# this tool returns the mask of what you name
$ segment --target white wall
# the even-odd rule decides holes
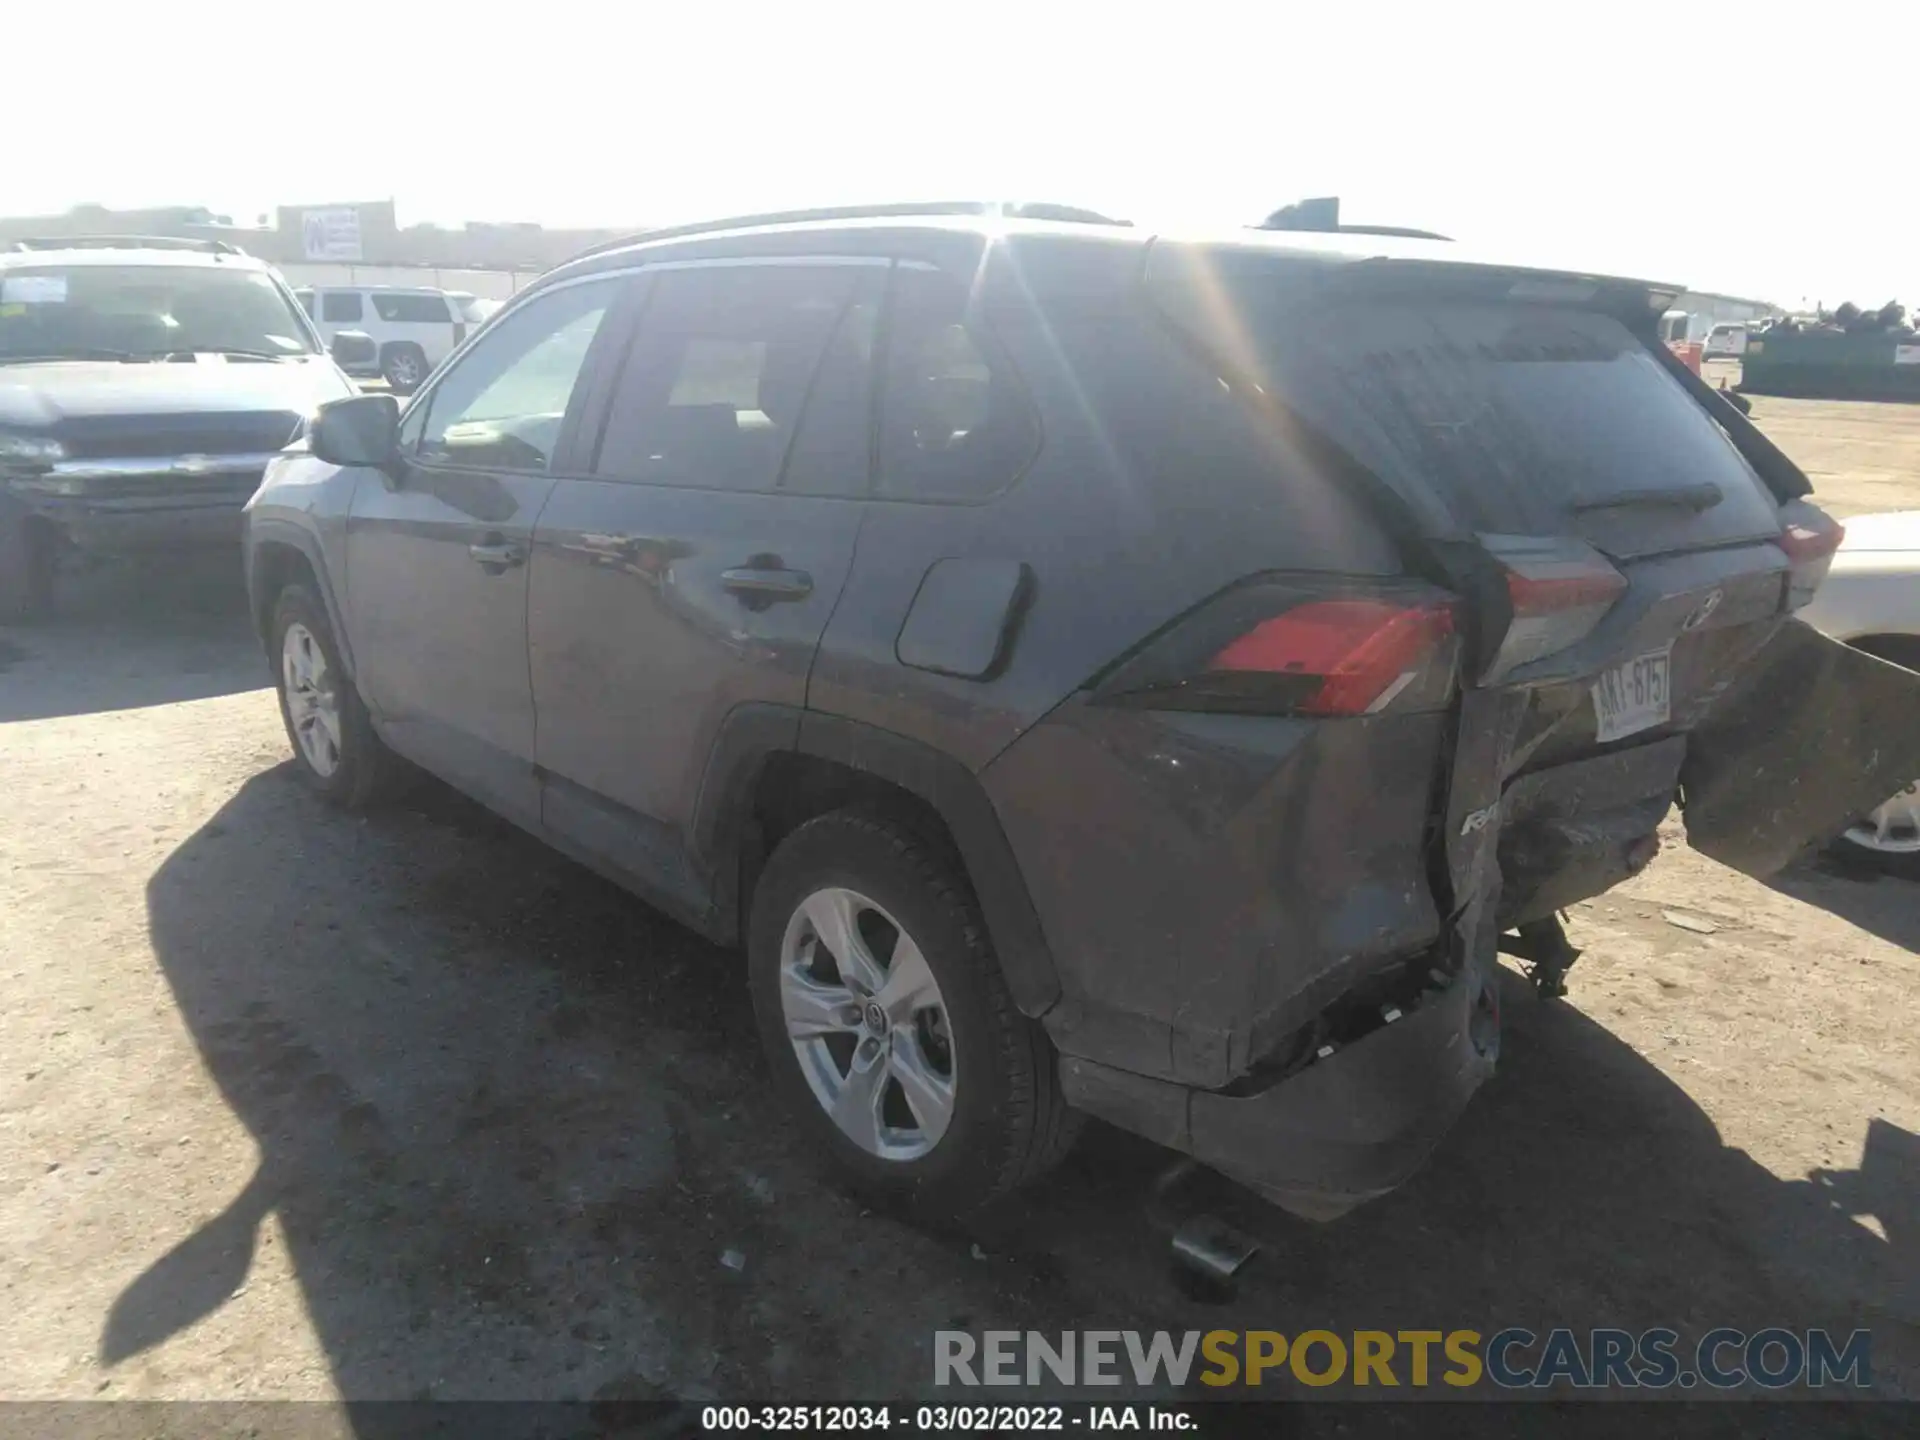
[[[1757,322],[1782,313],[1779,307],[1763,302],[1710,294],[1687,293],[1674,302],[1671,308],[1689,313],[1688,340],[1703,342],[1713,324],[1726,322],[1747,323]]]
[[[483,298],[505,300],[536,278],[539,272],[511,272],[449,268],[403,267],[356,264],[297,262],[277,266],[291,286],[326,285],[371,285],[421,287],[467,292]]]

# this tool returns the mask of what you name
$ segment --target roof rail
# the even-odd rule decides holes
[[[572,258],[583,258],[635,244],[725,230],[820,221],[960,215],[990,215],[1046,221],[1130,226],[1133,222],[1114,218],[1086,208],[1046,202],[948,201],[944,202],[898,202],[813,208],[732,216],[641,231],[592,246]]]
[[[229,242],[210,238],[134,235],[84,235],[19,238],[11,241],[11,248],[17,251],[76,249],[158,249],[220,254],[243,255],[247,253]]]

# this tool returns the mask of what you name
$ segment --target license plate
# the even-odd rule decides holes
[[[1667,722],[1670,718],[1670,647],[1632,659],[1601,674],[1592,686],[1598,742],[1605,743]]]

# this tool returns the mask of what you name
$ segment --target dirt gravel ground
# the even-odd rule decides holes
[[[1814,483],[1819,500],[1841,520],[1857,514],[1913,508],[1920,503],[1920,406],[1753,396],[1751,418],[1804,469]]]
[[[1575,912],[1572,997],[1543,1003],[1514,977],[1502,1070],[1424,1171],[1403,1190],[1329,1226],[1308,1226],[1213,1181],[1194,1197],[1259,1239],[1263,1253],[1230,1300],[1183,1291],[1141,1202],[1165,1154],[1096,1126],[1056,1182],[959,1232],[929,1233],[862,1210],[827,1185],[766,1095],[738,962],[436,785],[366,820],[329,812],[296,785],[264,668],[224,564],[204,575],[94,577],[59,620],[0,636],[0,1393],[8,1398],[874,1398],[929,1394],[936,1328],[1398,1328],[1815,1326],[1872,1328],[1878,1393],[1920,1399],[1920,1047],[1914,1040],[1920,886],[1807,868],[1760,885],[1670,843],[1642,878]],[[1920,410],[1760,399],[1754,415],[1815,470],[1841,513],[1920,503]],[[1821,1433],[1834,1421],[1810,1409],[1783,1433]]]

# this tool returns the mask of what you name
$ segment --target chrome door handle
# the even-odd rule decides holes
[[[497,542],[469,545],[469,556],[483,567],[496,572],[520,566],[525,561],[526,553],[524,548],[516,544]]]
[[[767,601],[800,599],[810,595],[812,588],[811,576],[802,571],[780,568],[737,568],[722,572],[720,579],[726,589],[745,598]]]

